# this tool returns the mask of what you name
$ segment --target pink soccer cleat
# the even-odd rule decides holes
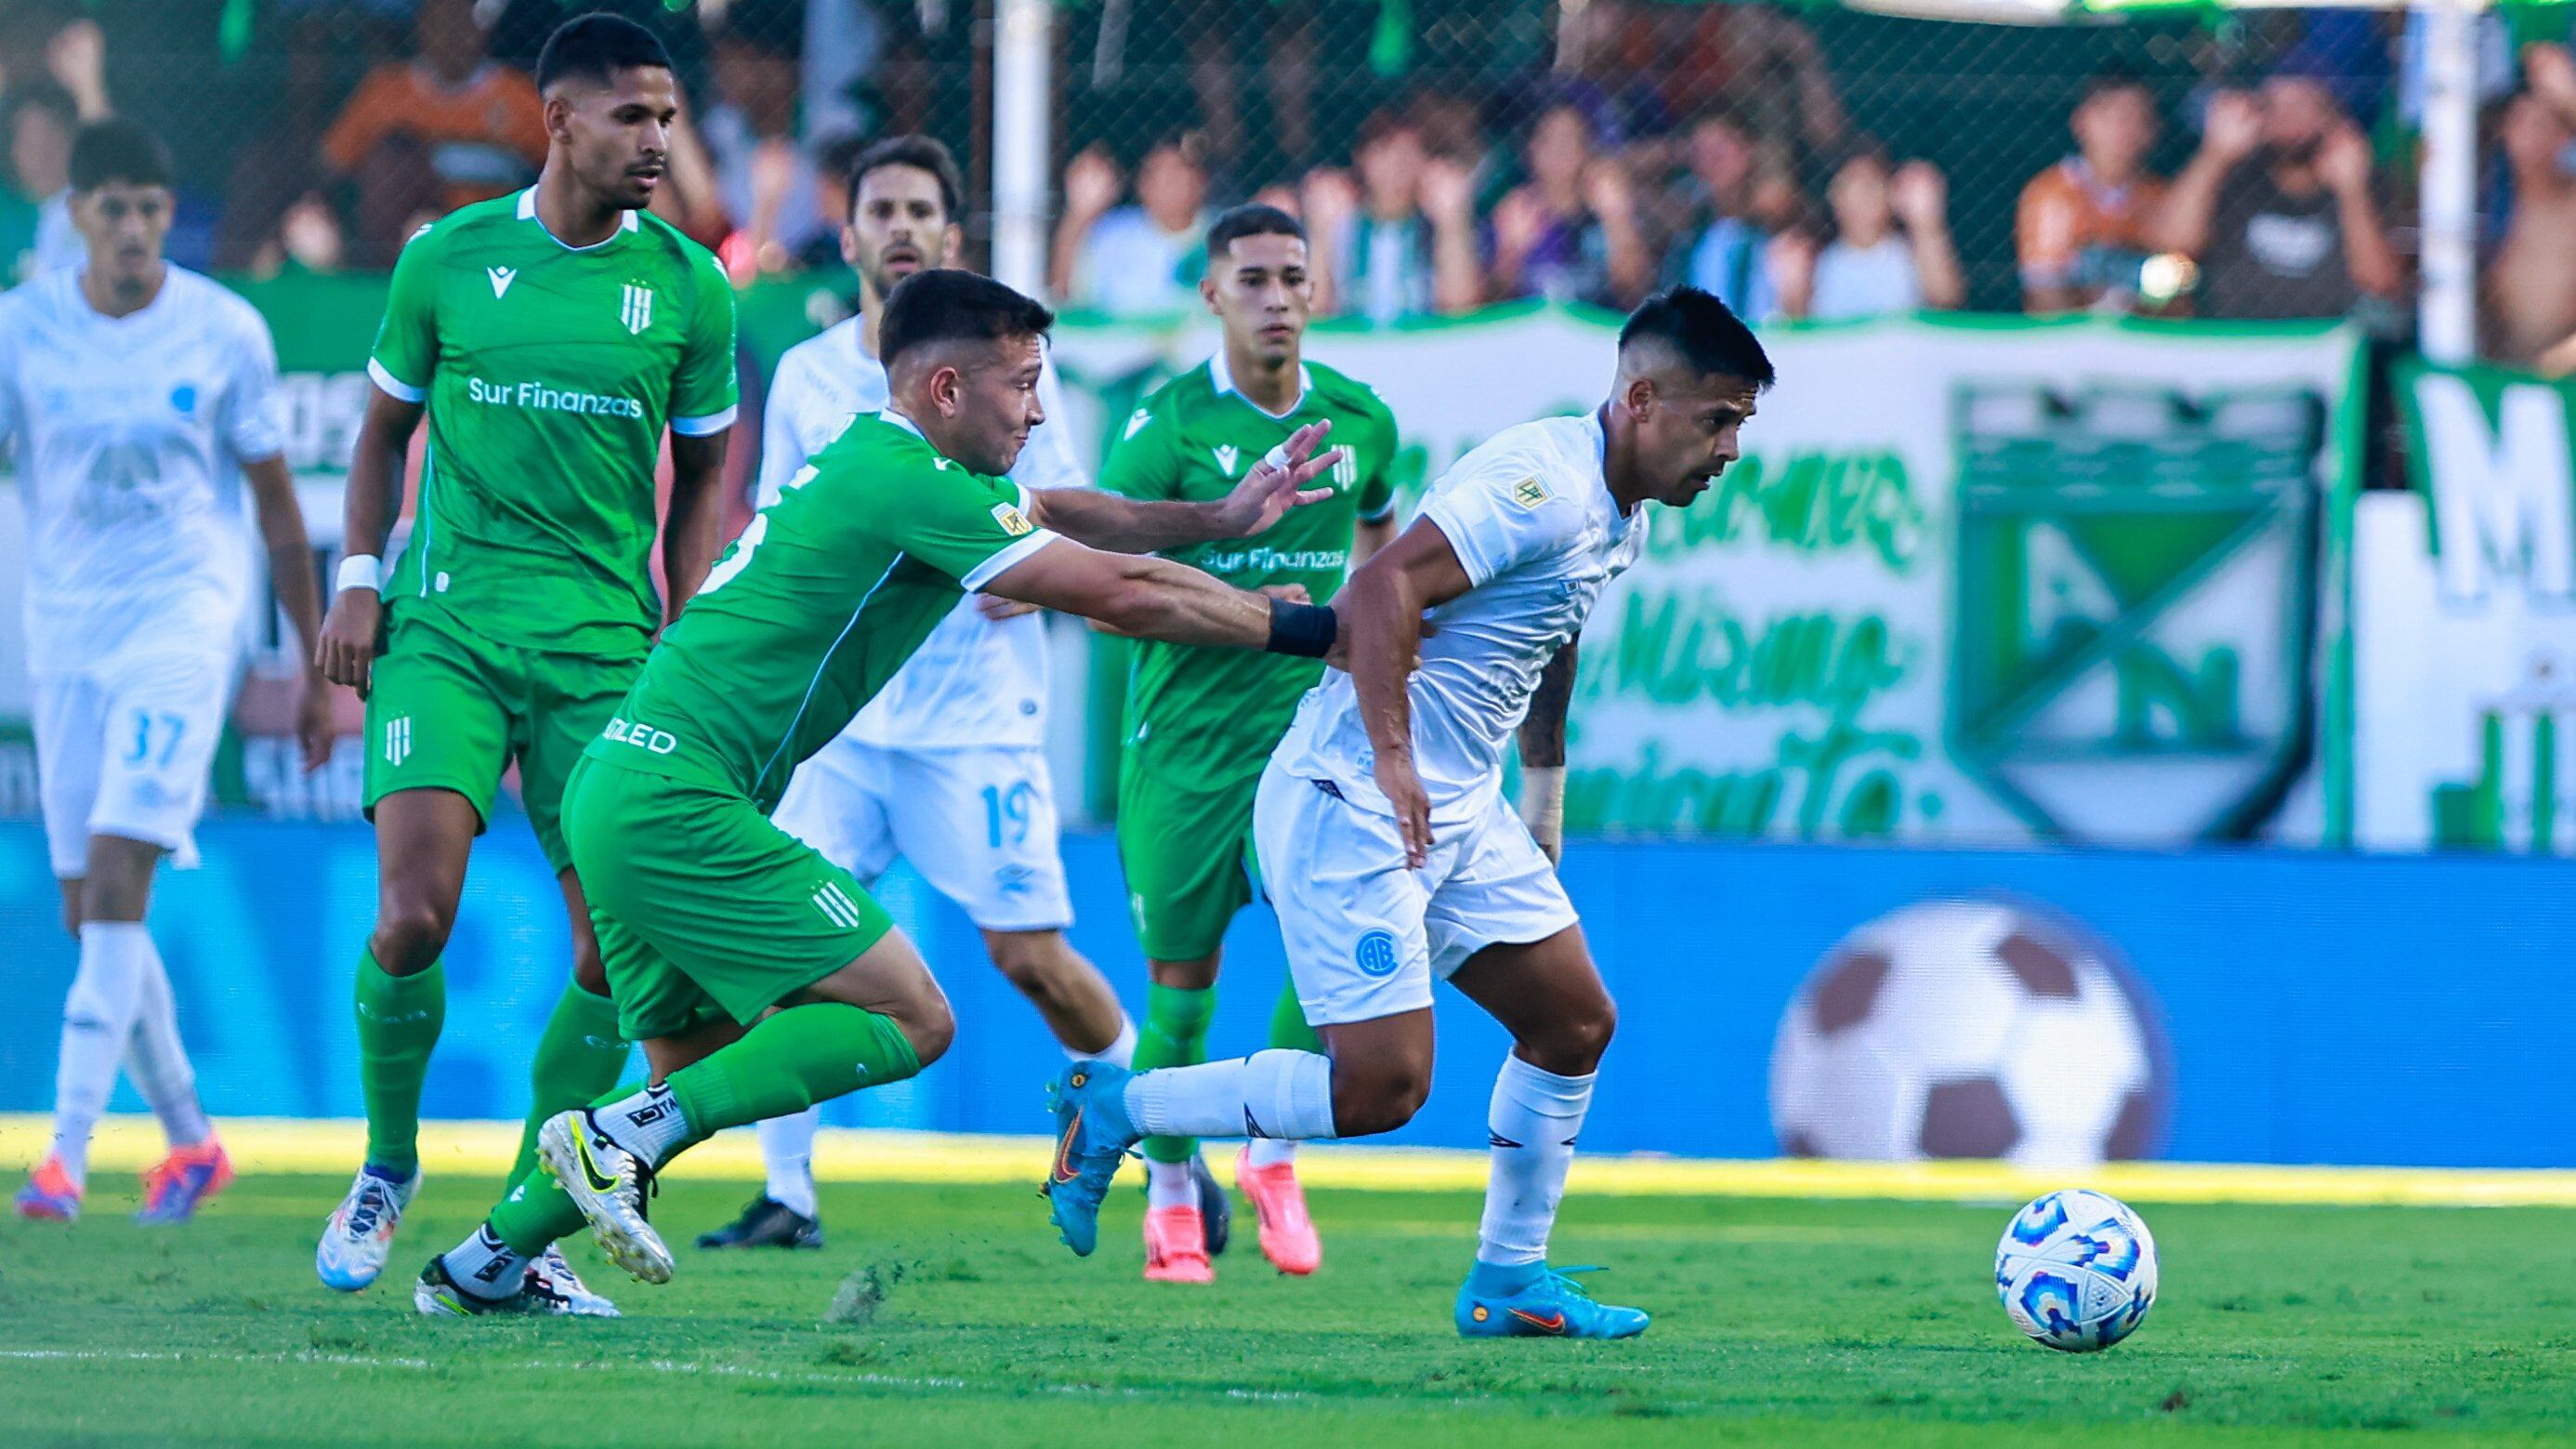
[[[1254,1207],[1259,1221],[1259,1242],[1264,1255],[1280,1273],[1297,1276],[1311,1275],[1321,1264],[1321,1244],[1308,1212],[1292,1161],[1264,1167],[1251,1164],[1248,1148],[1237,1156],[1235,1183]]]
[[[1206,1284],[1213,1283],[1213,1267],[1205,1246],[1202,1216],[1196,1206],[1180,1205],[1148,1209],[1143,1228],[1146,1250],[1145,1279],[1155,1282]]]
[[[20,1217],[30,1220],[71,1222],[79,1216],[84,1190],[73,1182],[56,1157],[49,1155],[31,1171],[28,1181],[15,1199],[15,1210]]]
[[[187,1221],[202,1203],[219,1193],[234,1180],[235,1172],[220,1142],[210,1137],[205,1142],[172,1150],[159,1164],[141,1174],[144,1203],[133,1215],[138,1223],[169,1224]]]

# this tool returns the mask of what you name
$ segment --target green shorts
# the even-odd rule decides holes
[[[587,758],[577,763],[563,797],[564,834],[584,889],[622,1031],[635,1041],[671,1036],[723,1017],[748,1025],[782,1000],[857,959],[893,929],[892,919],[847,872],[773,824],[753,802],[736,792]]]
[[[560,873],[569,863],[561,825],[561,801],[570,772],[590,740],[598,735],[635,681],[642,660],[549,653],[476,639],[451,617],[394,600],[386,648],[375,662],[365,721],[364,805],[370,820],[381,798],[403,790],[440,787],[466,796],[487,826],[499,783],[512,762],[519,764],[521,800],[550,866]]]
[[[1141,950],[1150,961],[1198,960],[1217,952],[1233,916],[1256,897],[1258,875],[1251,839],[1254,800],[1265,760],[1213,776],[1203,769],[1162,769],[1133,752],[1121,774],[1116,832],[1132,917]]]

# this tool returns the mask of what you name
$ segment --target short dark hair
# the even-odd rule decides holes
[[[1776,380],[1773,366],[1751,329],[1718,297],[1695,287],[1679,286],[1652,296],[1633,312],[1618,334],[1622,354],[1635,342],[1646,341],[1668,346],[1697,374],[1738,377],[1759,389],[1769,387]]]
[[[110,118],[86,124],[75,136],[69,158],[69,174],[72,190],[85,193],[107,184],[122,183],[145,187],[171,187],[172,167],[168,149],[157,136],[137,122],[122,118]]]
[[[901,354],[915,346],[944,341],[994,341],[1025,336],[1045,337],[1055,321],[1054,313],[1041,303],[996,280],[963,269],[937,268],[920,271],[900,281],[885,300],[878,351],[880,363],[891,372]]]
[[[2115,63],[2101,67],[2085,79],[2078,98],[2079,105],[2116,91],[2135,90],[2144,93],[2152,105],[2155,99],[2154,89],[2144,75],[2123,65]]]
[[[0,91],[0,138],[13,133],[19,116],[25,110],[38,109],[50,112],[69,129],[80,124],[77,101],[68,91],[51,81],[39,80]]]
[[[1278,207],[1256,203],[1236,206],[1221,213],[1212,224],[1206,236],[1205,251],[1211,263],[1227,253],[1235,241],[1251,236],[1278,235],[1307,240],[1307,233],[1299,220]]]
[[[869,145],[850,162],[846,172],[851,213],[855,214],[863,182],[873,171],[890,166],[907,166],[931,173],[938,183],[945,215],[952,223],[961,219],[965,199],[962,173],[951,151],[939,139],[921,134],[906,134],[884,138]]]
[[[576,78],[590,80],[602,86],[613,85],[617,70],[640,67],[673,68],[672,60],[661,40],[645,27],[629,19],[605,12],[591,12],[576,17],[559,26],[547,39],[538,57],[535,81],[540,92],[550,91],[559,81]]]

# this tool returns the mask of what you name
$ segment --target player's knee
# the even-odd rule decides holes
[[[391,893],[381,904],[371,947],[378,965],[391,976],[410,976],[428,969],[445,949],[453,924],[454,908],[431,900]]]
[[[945,996],[933,984],[928,990],[902,1003],[890,1013],[912,1048],[921,1067],[926,1068],[943,1056],[953,1042],[955,1031],[955,1019]]]
[[[1541,1069],[1559,1075],[1575,1076],[1588,1075],[1598,1068],[1616,1031],[1617,1007],[1606,994],[1594,1002],[1564,1013],[1551,1023],[1542,1040],[1522,1042],[1523,1055]]]
[[[1335,1133],[1342,1138],[1368,1136],[1393,1131],[1407,1124],[1426,1102],[1430,1091],[1430,1072],[1428,1062],[1380,1061],[1364,1065],[1337,1059],[1333,1079]]]

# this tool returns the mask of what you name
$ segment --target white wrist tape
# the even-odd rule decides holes
[[[1565,782],[1564,766],[1536,767],[1525,766],[1522,771],[1522,785],[1518,808],[1523,819],[1533,835],[1544,841],[1557,838],[1562,828]]]
[[[335,593],[357,588],[381,590],[383,578],[382,560],[376,555],[351,555],[340,561],[335,578]]]

